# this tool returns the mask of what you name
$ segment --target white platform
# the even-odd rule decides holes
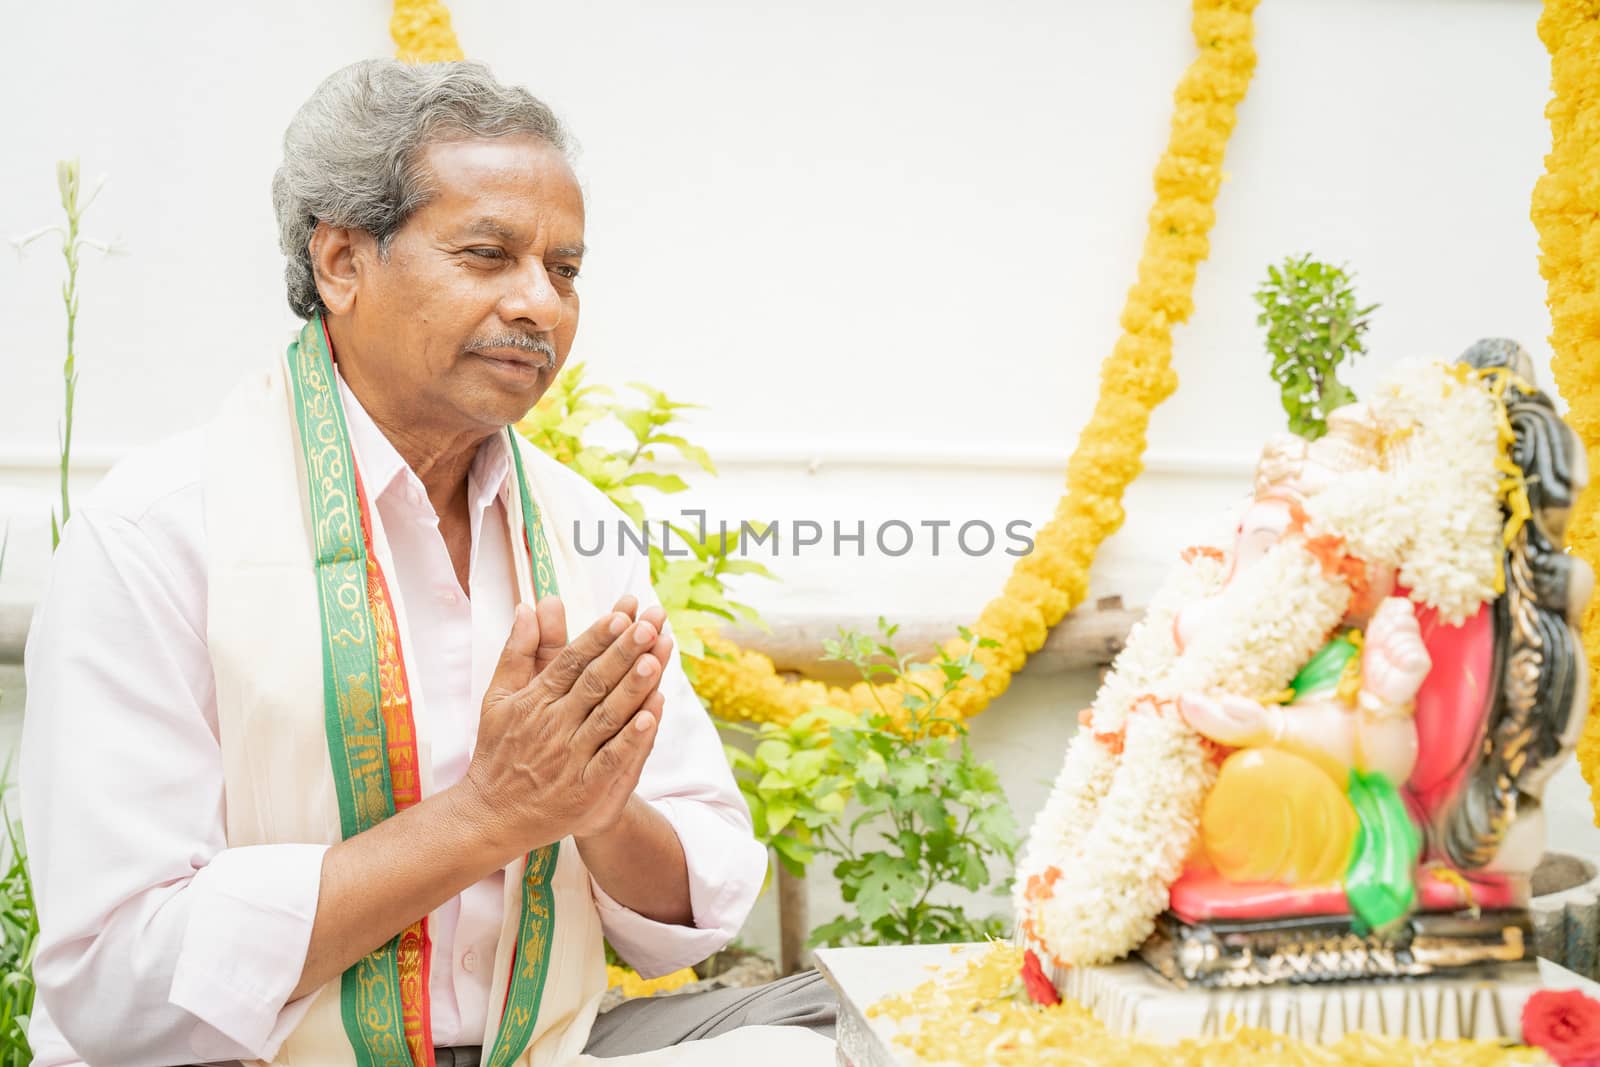
[[[1334,1042],[1350,1030],[1408,1036],[1417,1040],[1520,1037],[1519,1017],[1523,1003],[1538,988],[1576,988],[1600,999],[1600,985],[1541,959],[1535,981],[1515,982],[1460,979],[1428,979],[1226,991],[1176,990],[1141,962],[1076,970],[1063,992],[1093,1009],[1111,1031],[1161,1043],[1225,1033],[1230,1012],[1239,1022],[1313,1042]],[[957,969],[988,948],[987,944],[823,949],[816,952],[817,967],[839,992],[841,1007],[838,1040],[839,1063],[853,1067],[915,1067],[907,1051],[892,1040],[902,1029],[916,1029],[916,1019],[866,1018],[866,1008],[890,995],[907,992],[945,968]]]

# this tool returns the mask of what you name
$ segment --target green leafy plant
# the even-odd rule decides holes
[[[983,676],[976,650],[997,644],[961,629],[966,648],[958,657],[942,649],[931,664],[914,665],[891,646],[897,629],[880,619],[878,638],[846,632],[825,644],[827,658],[852,663],[867,681],[899,681],[904,691],[899,710],[882,705],[854,723],[831,728],[832,748],[853,777],[853,798],[861,811],[847,829],[824,823],[820,850],[838,860],[833,872],[854,912],[817,927],[808,939],[811,945],[905,944],[979,940],[1004,935],[1004,921],[997,916],[974,918],[961,906],[936,897],[947,885],[977,891],[990,884],[995,860],[1014,861],[1019,832],[994,766],[974,758],[961,720],[941,714],[941,705],[965,678]]]
[[[1269,266],[1267,279],[1253,296],[1261,309],[1256,323],[1267,328],[1266,345],[1272,357],[1271,377],[1278,383],[1291,431],[1312,441],[1326,433],[1326,415],[1336,408],[1356,400],[1355,394],[1337,376],[1342,363],[1366,352],[1364,337],[1369,327],[1369,316],[1379,305],[1359,306],[1351,279],[1346,269],[1315,260],[1308,255],[1287,258],[1280,266]]]
[[[33,1058],[26,1032],[34,1001],[35,987],[31,970],[38,932],[38,923],[31,880],[27,866],[20,825],[11,819],[0,803],[0,819],[5,822],[4,852],[0,856],[0,1067],[27,1067]]]
[[[529,441],[603,491],[636,526],[645,527],[647,512],[636,491],[647,488],[663,494],[678,494],[689,488],[681,475],[653,468],[672,452],[712,475],[718,473],[707,452],[676,432],[683,411],[700,406],[676,401],[648,385],[629,383],[643,398],[643,404],[620,401],[610,387],[585,381],[586,366],[577,364],[567,368],[517,427]],[[757,611],[728,597],[727,579],[737,574],[775,577],[763,564],[741,557],[740,548],[746,527],[757,537],[765,535],[764,524],[742,524],[738,530],[695,530],[670,522],[672,554],[667,554],[658,538],[649,545],[651,581],[671,623],[686,670],[693,679],[694,661],[710,654],[697,632],[702,626],[738,620],[762,625]],[[614,448],[588,439],[592,430],[610,421],[627,430],[626,444]]]
[[[62,290],[66,314],[66,352],[63,368],[65,391],[64,418],[58,429],[60,514],[51,509],[52,550],[59,545],[61,531],[70,515],[69,476],[77,379],[76,365],[75,332],[78,309],[77,278],[82,248],[89,247],[108,253],[112,250],[108,244],[83,237],[80,233],[81,221],[105,184],[105,177],[101,178],[87,197],[80,204],[80,170],[78,160],[58,161],[56,171],[61,204],[66,216],[66,224],[48,226],[16,240],[21,248],[51,233],[60,236],[67,274]]]
[[[4,825],[4,836],[0,840],[0,1067],[27,1067],[34,1057],[26,1033],[36,994],[32,966],[39,927],[20,824],[12,819],[2,799],[11,780],[9,764],[0,779],[0,820]],[[80,170],[78,160],[57,162],[57,186],[67,224],[48,226],[16,240],[19,249],[50,233],[59,235],[68,274],[61,290],[66,314],[66,353],[62,369],[65,395],[63,422],[58,426],[60,512],[51,514],[52,552],[59,546],[62,529],[70,516],[69,480],[76,388],[76,322],[79,306],[77,279],[81,250],[87,247],[110,253],[110,245],[81,236],[80,223],[106,182],[103,177],[80,203]],[[9,525],[0,544],[0,569],[9,545]]]
[[[694,680],[693,660],[714,656],[699,634],[700,628],[728,621],[744,621],[765,629],[758,612],[748,605],[728,598],[726,578],[734,575],[753,574],[776,580],[776,576],[761,563],[738,556],[743,529],[698,536],[697,532],[673,524],[675,549],[680,543],[689,547],[690,557],[679,559],[669,558],[659,545],[650,545],[651,577],[656,594],[665,608],[684,659],[685,672]],[[748,524],[757,537],[765,534],[766,524]]]
[[[687,484],[680,475],[649,469],[669,449],[713,476],[717,470],[705,450],[666,429],[680,418],[679,412],[700,406],[673,401],[660,391],[634,382],[630,386],[644,394],[647,401],[643,406],[621,403],[609,386],[585,382],[587,366],[578,363],[566,369],[516,427],[531,443],[574,470],[603,492],[636,524],[645,522],[645,510],[635,494],[638,488],[651,488],[667,494],[685,491]],[[627,447],[611,448],[584,440],[589,430],[607,420],[615,420],[629,431],[633,442]]]
[[[815,855],[818,835],[839,822],[851,793],[851,772],[833,744],[831,729],[852,727],[857,717],[836,708],[819,707],[784,725],[764,723],[757,727],[739,723],[719,723],[722,729],[755,738],[753,753],[729,744],[724,748],[740,789],[750,809],[756,838],[774,851],[780,863],[793,875],[802,878]]]

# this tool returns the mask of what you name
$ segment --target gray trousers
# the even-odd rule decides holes
[[[837,1001],[831,988],[816,971],[808,971],[758,987],[631,999],[595,1019],[585,1052],[596,1057],[615,1057],[660,1049],[694,1040],[710,1038],[747,1025],[790,1025],[806,1027],[830,1039],[834,1037]],[[480,1048],[437,1048],[436,1067],[480,1067]]]

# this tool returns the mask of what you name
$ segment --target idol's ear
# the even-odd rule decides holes
[[[309,241],[312,269],[317,289],[329,313],[336,315],[348,313],[354,305],[365,260],[371,254],[375,259],[376,247],[370,236],[363,231],[333,226],[319,220]]]

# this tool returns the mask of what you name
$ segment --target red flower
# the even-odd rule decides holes
[[[1524,1041],[1541,1049],[1562,1067],[1600,1067],[1600,1003],[1578,991],[1540,990],[1532,995],[1524,1005],[1521,1020]]]
[[[1025,959],[1021,974],[1024,986],[1031,1000],[1040,1004],[1051,1006],[1060,1004],[1060,998],[1051,981],[1044,973],[1040,962],[1033,950],[1029,949],[1025,953]]]

